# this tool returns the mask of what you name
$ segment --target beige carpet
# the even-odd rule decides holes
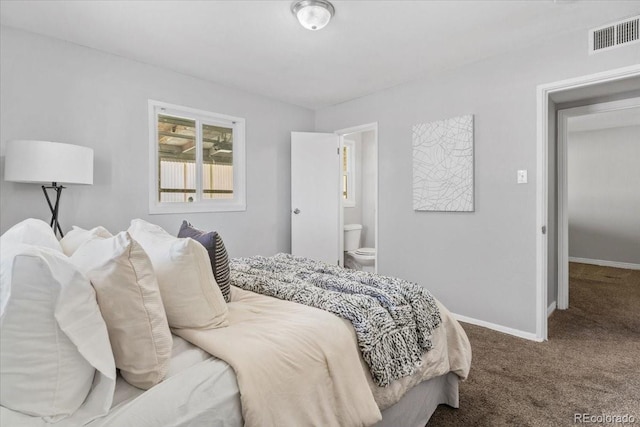
[[[574,413],[585,413],[596,415],[620,415],[629,414],[635,417],[635,425],[640,425],[640,271],[627,270],[571,263],[570,268],[570,309],[561,311],[556,310],[549,319],[549,341],[542,343],[533,342],[468,324],[462,324],[472,344],[473,360],[469,379],[460,385],[460,409],[455,409],[442,405],[437,409],[428,426],[574,426]],[[590,425],[623,425],[611,423],[596,423]]]

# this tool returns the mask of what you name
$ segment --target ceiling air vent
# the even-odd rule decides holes
[[[589,31],[589,53],[591,54],[639,42],[640,40],[640,16],[636,16],[631,18],[620,21],[593,29]]]

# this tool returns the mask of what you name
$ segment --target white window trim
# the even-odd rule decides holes
[[[348,197],[347,199],[342,198],[343,207],[350,207],[348,208],[356,207],[356,191],[355,162],[356,151],[355,142],[350,140],[343,140],[343,147],[347,147],[348,149],[347,181]]]
[[[160,214],[246,211],[246,163],[245,140],[245,119],[237,117],[190,108],[149,99],[148,104],[149,132],[149,214]],[[158,110],[178,117],[187,115],[188,118],[199,120],[208,124],[216,124],[226,126],[233,125],[233,199],[197,200],[193,202],[159,202],[158,197],[158,155],[157,114]],[[197,194],[201,193],[202,181],[201,183],[202,170],[196,167],[196,180]],[[202,156],[201,150],[197,150],[197,159]],[[196,126],[197,135],[202,131]]]

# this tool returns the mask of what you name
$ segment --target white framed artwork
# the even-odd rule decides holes
[[[433,122],[413,125],[413,209],[420,211],[474,212],[474,149],[473,130],[474,118],[472,114]]]

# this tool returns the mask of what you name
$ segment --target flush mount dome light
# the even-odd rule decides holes
[[[335,10],[333,6],[329,1],[323,0],[298,0],[290,7],[293,13],[303,27],[309,30],[319,30],[325,27],[335,13]]]

